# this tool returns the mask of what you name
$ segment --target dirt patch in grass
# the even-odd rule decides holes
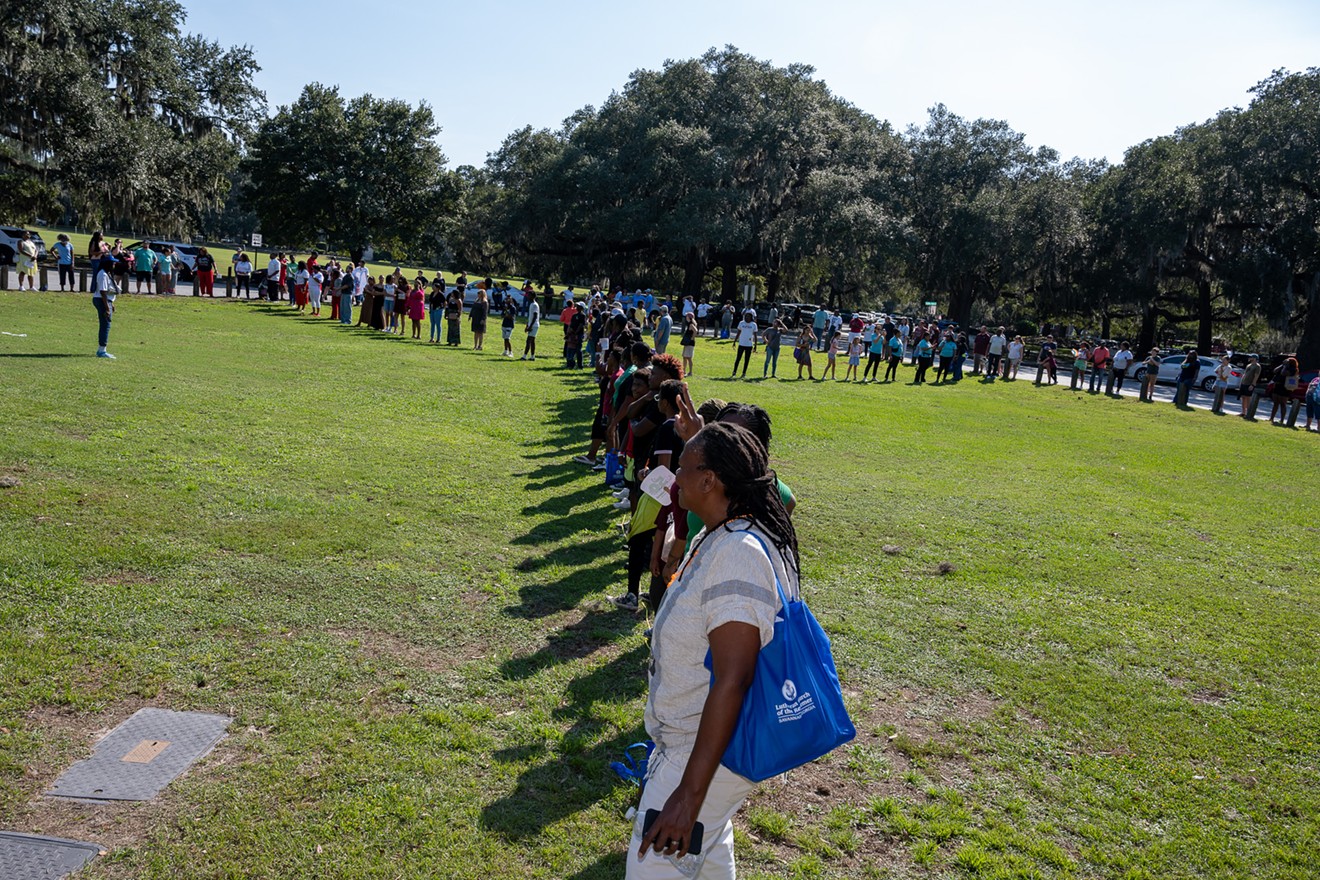
[[[854,741],[818,761],[761,784],[735,820],[740,828],[788,864],[808,849],[794,839],[795,834],[829,833],[819,819],[838,807],[865,808],[876,799],[885,797],[917,806],[930,801],[923,788],[930,785],[961,788],[971,782],[974,772],[971,759],[973,752],[960,733],[995,716],[1002,704],[984,692],[940,694],[903,689],[877,700],[853,717],[858,733]],[[851,876],[851,869],[885,864],[897,856],[906,865],[909,841],[881,832],[868,820],[855,829],[855,846],[850,852],[836,851],[830,865]],[[784,840],[770,841],[759,838],[747,819],[751,808],[764,808],[792,817],[793,829]]]
[[[481,641],[427,645],[417,643],[394,634],[364,628],[330,629],[329,635],[356,644],[359,651],[371,661],[400,665],[434,674],[446,673],[465,663],[487,657],[491,651],[490,645]]]

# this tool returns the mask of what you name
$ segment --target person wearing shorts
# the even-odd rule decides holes
[[[150,242],[144,242],[132,251],[133,266],[136,285],[135,292],[139,294],[142,293],[142,285],[146,284],[148,293],[152,293],[152,282],[157,261],[156,255],[149,246]]]
[[[501,328],[503,343],[503,356],[513,358],[511,339],[515,325],[516,307],[511,296],[506,296],[503,302]]]

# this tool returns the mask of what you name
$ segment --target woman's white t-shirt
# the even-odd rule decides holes
[[[729,622],[743,622],[758,628],[762,648],[774,637],[774,621],[780,607],[776,577],[790,599],[797,597],[797,584],[770,538],[744,519],[720,526],[708,535],[703,530],[694,539],[677,578],[666,591],[654,623],[647,703],[644,716],[646,731],[661,749],[689,749],[695,738],[710,686],[711,672],[704,666],[711,632]],[[748,534],[755,530],[760,540]]]
[[[744,320],[737,325],[738,335],[738,345],[748,347],[754,346],[758,329],[756,322]]]

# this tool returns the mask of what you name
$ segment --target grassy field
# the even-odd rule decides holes
[[[532,363],[431,346],[295,316],[284,306],[122,297],[111,339],[117,362],[94,360],[95,316],[85,297],[0,293],[0,341],[0,473],[20,481],[0,496],[0,828],[95,840],[111,848],[86,874],[98,878],[601,878],[622,876],[631,790],[606,769],[642,732],[647,622],[615,610],[604,598],[622,586],[624,555],[599,477],[568,461],[584,449],[593,385],[546,357]],[[773,462],[795,491],[807,599],[831,635],[859,732],[857,742],[758,791],[737,821],[743,877],[1300,878],[1320,876],[1320,696],[1320,441],[1298,431],[1018,383],[937,387],[881,386],[725,380],[731,349],[703,339],[692,393],[762,403],[774,416]],[[230,738],[153,803],[87,806],[38,797],[103,732],[145,705],[233,714]]]

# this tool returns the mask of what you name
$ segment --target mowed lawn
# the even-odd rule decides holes
[[[594,385],[547,355],[530,364],[498,357],[498,332],[479,355],[293,316],[285,306],[122,297],[110,344],[119,361],[94,359],[95,315],[85,296],[5,293],[0,308],[0,334],[0,472],[21,482],[0,492],[0,828],[98,841],[111,850],[85,876],[125,878],[601,878],[622,876],[632,790],[607,768],[643,735],[647,622],[615,610],[604,597],[622,589],[624,554],[599,476],[568,460],[585,449]],[[880,386],[724,380],[732,349],[702,340],[692,394],[760,403],[774,416],[773,463],[795,492],[807,600],[831,635],[860,736],[851,746],[759,789],[737,822],[743,877],[1320,877],[1320,438],[1238,419],[1015,383],[945,387]],[[95,806],[39,797],[103,732],[146,705],[234,715],[229,738],[152,803]],[[560,330],[546,326],[541,351],[554,354]],[[796,373],[786,349],[779,372]]]

